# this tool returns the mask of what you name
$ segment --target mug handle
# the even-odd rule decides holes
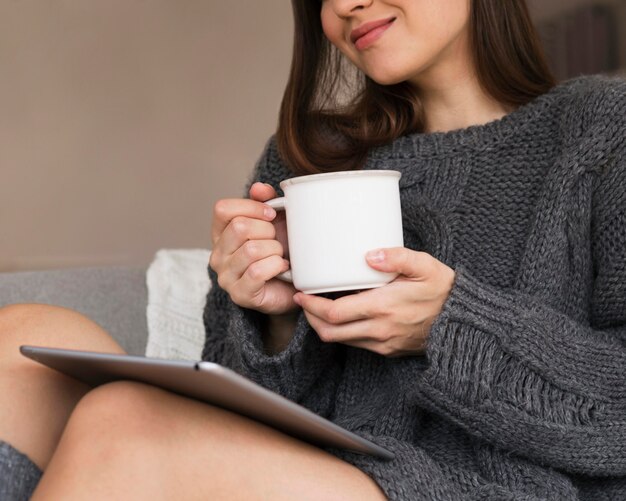
[[[279,210],[285,211],[285,205],[286,201],[285,197],[279,197],[263,202],[278,211]],[[293,283],[293,281],[291,269],[288,270],[274,277],[287,282]]]

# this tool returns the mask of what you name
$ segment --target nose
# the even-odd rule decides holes
[[[356,11],[363,9],[371,5],[374,0],[328,0],[332,5],[332,7],[336,14],[341,17],[346,17],[350,15]]]

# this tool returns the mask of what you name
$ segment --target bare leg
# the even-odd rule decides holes
[[[82,315],[67,309],[43,305],[12,305],[0,309],[0,403],[0,439],[8,442],[25,454],[42,470],[46,468],[72,410],[80,398],[89,390],[88,386],[47,368],[22,356],[19,352],[19,346],[26,344],[54,347],[61,347],[117,353],[123,353],[123,349],[99,326]]]
[[[129,499],[302,500],[385,500],[385,496],[374,481],[355,467],[319,449],[236,414],[146,385],[130,382],[116,382],[95,389],[83,398],[72,414],[56,452],[32,499],[36,500],[47,499]]]

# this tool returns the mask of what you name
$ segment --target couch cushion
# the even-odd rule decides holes
[[[89,268],[28,272],[0,273],[0,306],[17,303],[41,303],[67,307],[84,314],[99,324],[113,336],[129,354],[143,355],[145,351],[147,332],[146,310],[147,304],[146,269],[137,267],[108,267],[106,268]]]

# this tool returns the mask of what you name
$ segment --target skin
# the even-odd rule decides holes
[[[212,266],[220,278],[220,284],[237,304],[269,314],[268,331],[263,338],[268,352],[278,352],[287,345],[292,334],[298,305],[303,309],[310,324],[323,341],[344,343],[388,356],[405,356],[423,353],[431,327],[441,311],[454,283],[454,270],[427,254],[404,248],[372,249],[376,259],[369,255],[365,258],[372,268],[382,271],[399,273],[398,278],[386,286],[333,300],[296,292],[292,286],[273,277],[289,268],[283,252],[286,247],[283,220],[276,222],[275,229],[280,247],[265,240],[272,238],[273,214],[265,215],[266,205],[260,203],[276,196],[274,189],[258,182],[251,187],[249,200],[234,199],[218,201],[214,213]],[[470,56],[468,29],[470,1],[464,0],[323,0],[321,11],[322,27],[327,38],[357,67],[375,81],[385,85],[408,80],[416,89],[424,105],[427,132],[447,131],[488,122],[500,118],[510,111],[484,93],[475,75]],[[396,21],[376,42],[363,50],[358,50],[350,38],[351,31],[367,22],[394,17]]]
[[[12,403],[0,410],[0,438],[14,444],[46,471],[32,499],[275,499],[386,499],[379,487],[366,474],[332,455],[241,416],[139,383],[116,382],[93,389],[21,357],[18,350],[21,343],[119,353],[123,351],[107,333],[85,317],[69,310],[38,305],[20,305],[0,309],[0,401]],[[289,267],[284,217],[263,203],[277,195],[272,187],[257,182],[250,188],[250,199],[224,199],[215,204],[211,234],[212,246],[211,267],[217,272],[219,282],[236,304],[265,313],[268,320],[263,340],[267,352],[280,352],[290,340],[300,308],[324,342],[339,342],[389,356],[405,356],[424,352],[430,327],[440,313],[454,283],[454,270],[427,254],[403,248],[380,249],[366,258],[370,266],[381,271],[400,273],[397,279],[383,287],[331,300],[297,292],[291,285],[274,278]],[[501,117],[508,111],[483,93],[471,67],[467,43],[468,0],[323,0],[321,16],[325,35],[361,70],[381,84],[409,80],[420,94],[426,115],[427,131],[444,131],[484,123]],[[349,40],[350,31],[361,23],[396,16],[393,26],[370,48],[358,52]]]
[[[109,353],[124,353],[123,349],[108,334],[92,321],[70,310],[43,305],[12,305],[0,308],[0,402],[0,438],[27,454],[40,469],[47,468],[71,412],[76,404],[89,389],[87,385],[72,379],[21,356],[18,346],[27,344],[81,350],[91,350]]]
[[[460,67],[466,74],[469,70],[469,63],[459,64],[467,52],[467,36],[470,4],[469,0],[398,0],[353,2],[349,0],[323,0],[321,14],[322,27],[327,38],[363,72],[378,83],[386,85],[407,81],[417,84],[453,73],[457,76]],[[359,51],[350,39],[351,31],[364,23],[394,17],[394,24],[373,45]]]
[[[443,132],[485,123],[500,118],[511,110],[495,100],[483,91],[478,82],[469,49],[468,25],[470,9],[470,0],[395,0],[354,2],[349,0],[323,0],[321,15],[323,29],[326,36],[349,60],[375,82],[385,85],[406,81],[410,82],[417,90],[425,111],[427,132]],[[364,23],[392,17],[396,18],[393,24],[376,43],[361,52],[350,42],[350,32]]]

